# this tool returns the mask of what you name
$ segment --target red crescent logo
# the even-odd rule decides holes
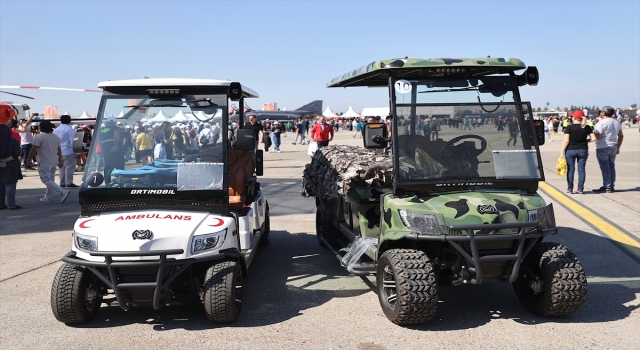
[[[218,222],[218,223],[212,225],[208,225],[208,226],[215,227],[220,226],[224,224],[224,221],[223,220],[218,218],[219,219],[214,219],[219,221]]]
[[[79,226],[81,228],[91,228],[89,227],[84,225],[87,223],[87,222],[95,220],[96,219],[88,219],[90,220],[86,220],[80,223]]]

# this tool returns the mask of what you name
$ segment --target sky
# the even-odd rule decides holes
[[[335,112],[345,112],[350,105],[358,113],[363,107],[388,107],[387,90],[365,88],[326,88],[326,83],[339,75],[377,60],[394,58],[491,57],[518,58],[540,70],[539,86],[526,86],[521,89],[522,100],[531,101],[533,107],[567,107],[574,105],[627,107],[640,101],[640,1],[272,1],[54,1],[0,0],[0,85],[22,85],[96,89],[99,81],[153,77],[209,78],[237,81],[259,93],[260,97],[246,101],[254,109],[261,109],[263,104],[276,102],[279,108],[294,109],[319,98]],[[34,112],[42,112],[44,106],[58,106],[60,113],[67,111],[73,116],[86,111],[93,116],[97,111],[100,93],[23,90],[9,91],[34,97],[35,101],[0,93],[0,101],[29,104]]]

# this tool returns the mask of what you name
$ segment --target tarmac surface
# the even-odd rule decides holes
[[[405,327],[393,325],[383,314],[376,295],[374,277],[349,276],[330,252],[317,244],[315,233],[315,199],[300,197],[303,167],[309,160],[306,146],[292,145],[293,135],[283,138],[282,153],[265,153],[265,176],[260,179],[271,209],[272,238],[270,245],[259,250],[244,282],[244,300],[240,318],[235,324],[212,324],[207,321],[201,305],[170,307],[156,311],[151,308],[135,308],[126,312],[115,306],[103,305],[95,321],[82,325],[67,326],[55,320],[50,307],[51,283],[64,255],[71,248],[71,230],[80,210],[75,189],[65,204],[39,202],[45,191],[35,171],[25,171],[26,178],[18,183],[17,202],[23,210],[0,211],[0,349],[168,348],[259,349],[337,348],[354,349],[487,348],[574,349],[640,349],[640,342],[640,135],[636,127],[624,129],[625,139],[616,163],[617,174],[616,193],[598,194],[589,191],[601,186],[601,177],[592,143],[588,163],[585,195],[565,195],[566,180],[554,174],[562,135],[553,135],[554,141],[541,146],[547,184],[541,186],[543,198],[554,205],[559,234],[545,240],[565,244],[579,257],[588,276],[589,290],[586,304],[577,313],[561,318],[546,318],[531,314],[519,303],[511,286],[502,284],[465,285],[439,288],[440,301],[435,318],[427,324]],[[361,145],[361,139],[354,139],[351,132],[340,131],[333,143]],[[76,173],[76,183],[80,183],[80,173]]]

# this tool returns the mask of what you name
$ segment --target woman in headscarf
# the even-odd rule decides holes
[[[6,125],[0,123],[0,198],[3,202],[0,202],[0,210],[8,208],[10,210],[21,209],[21,207],[15,204],[16,186],[18,180],[22,179],[22,175],[20,169],[19,158],[21,151],[20,142],[16,141],[11,135],[11,129]]]

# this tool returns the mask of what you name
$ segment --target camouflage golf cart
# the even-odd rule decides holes
[[[539,181],[545,181],[539,148],[544,142],[542,123],[533,119],[530,103],[521,101],[519,86],[538,85],[538,71],[520,60],[496,58],[436,59],[396,59],[376,61],[331,80],[327,87],[388,87],[391,123],[369,122],[363,130],[364,147],[370,152],[371,165],[354,166],[358,159],[348,160],[348,165],[335,166],[339,159],[349,159],[348,150],[322,149],[314,156],[303,181],[321,183],[332,171],[338,178],[337,186],[329,183],[315,194],[317,207],[317,233],[320,244],[332,249],[349,272],[356,274],[376,274],[379,301],[387,317],[396,324],[414,324],[430,321],[438,308],[438,285],[478,284],[497,281],[512,284],[518,299],[533,313],[545,316],[562,316],[578,311],[585,301],[587,286],[585,273],[576,256],[564,245],[545,241],[545,237],[557,233],[553,207],[537,193]],[[346,178],[345,172],[358,179]]]

